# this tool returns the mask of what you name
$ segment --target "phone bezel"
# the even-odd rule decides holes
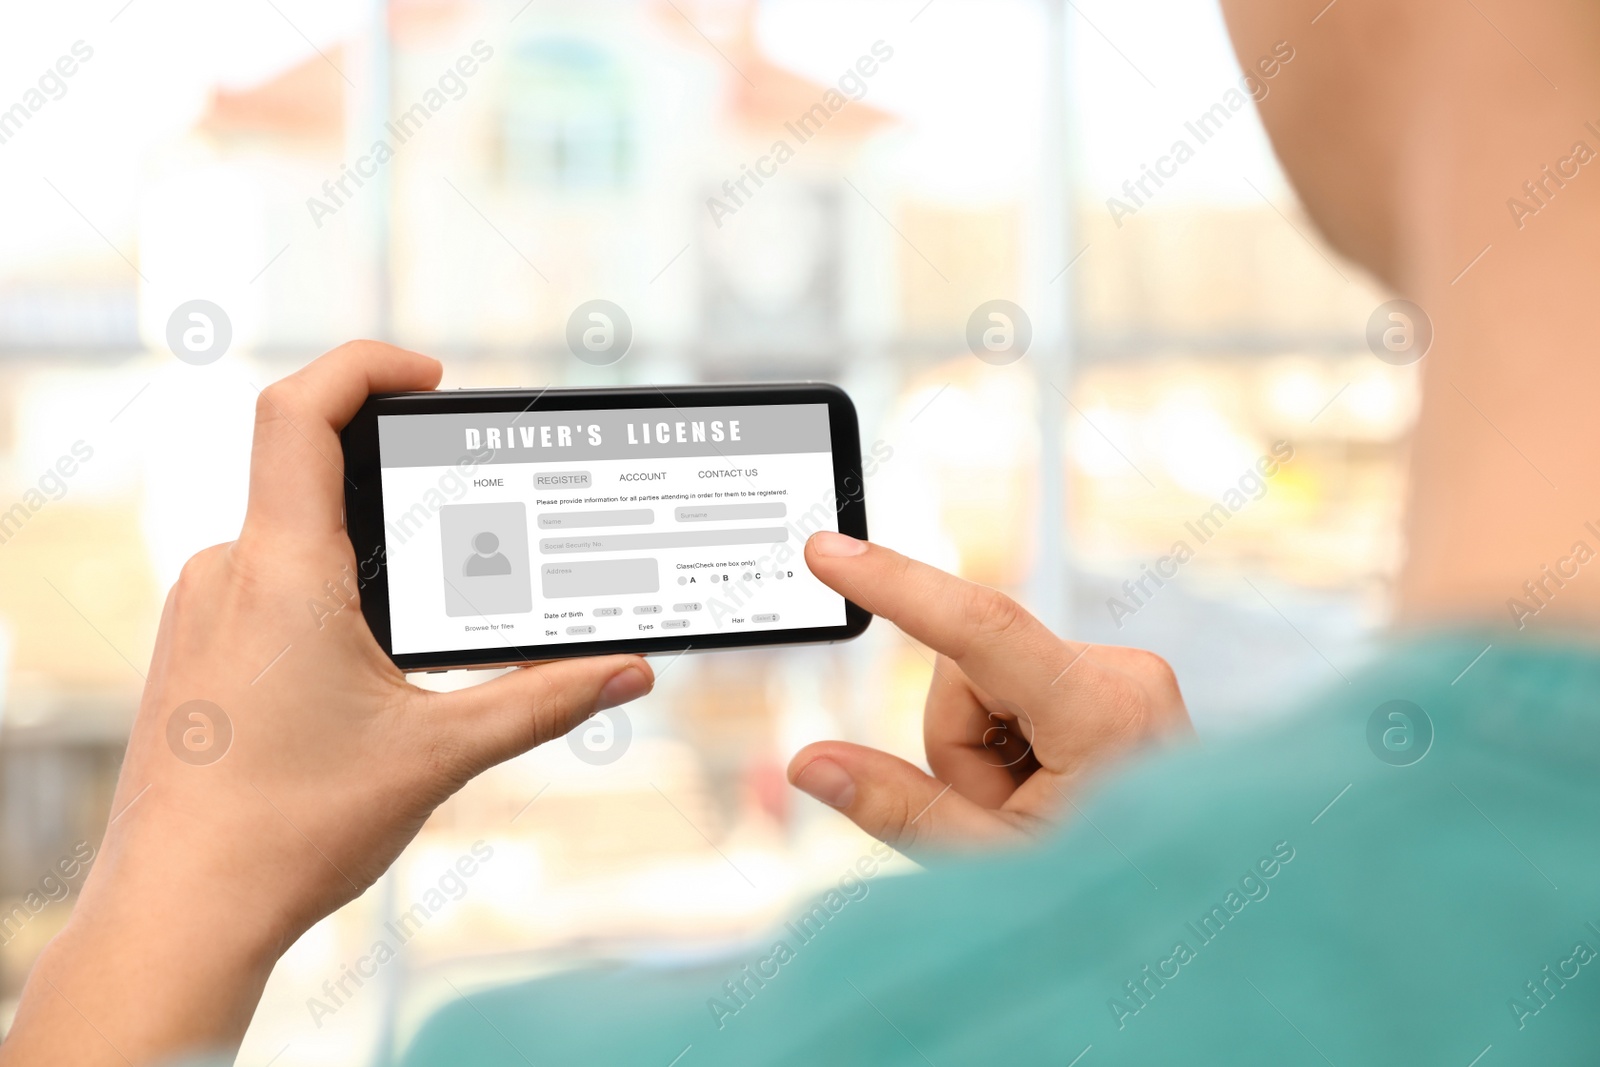
[[[423,671],[499,667],[547,660],[619,653],[639,654],[840,642],[860,635],[870,623],[871,614],[847,599],[844,625],[650,637],[576,644],[537,644],[395,655],[392,648],[387,559],[377,421],[382,415],[745,406],[825,403],[828,407],[839,531],[866,540],[867,534],[859,424],[854,404],[843,390],[827,383],[798,383],[522,390],[459,390],[374,395],[367,400],[341,433],[345,465],[346,526],[357,560],[356,577],[363,615],[378,644],[403,671]]]

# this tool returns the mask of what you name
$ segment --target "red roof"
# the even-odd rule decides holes
[[[335,46],[326,50],[327,59],[317,53],[268,81],[244,90],[213,89],[208,107],[197,128],[213,136],[273,136],[308,141],[343,141],[346,83],[336,67],[342,68],[343,48]]]
[[[731,90],[730,105],[736,121],[762,136],[779,130],[784,123],[794,121],[818,104],[835,85],[822,84],[777,65],[766,58],[755,41],[754,25],[757,3],[749,0],[721,21],[701,16],[691,0],[657,0],[653,13],[658,22],[687,46],[704,50],[710,61],[727,73]],[[861,139],[896,120],[894,116],[860,100],[847,99],[849,104],[834,114],[827,124],[829,136]]]

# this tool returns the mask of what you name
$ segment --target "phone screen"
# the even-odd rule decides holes
[[[504,648],[510,660],[524,647],[838,627],[846,624],[846,603],[807,570],[801,549],[810,533],[838,528],[829,408],[824,402],[738,406],[381,414],[377,418],[391,648],[395,656]]]

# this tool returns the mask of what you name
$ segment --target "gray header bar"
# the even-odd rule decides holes
[[[831,451],[827,404],[640,409],[380,415],[378,422],[381,467],[453,466],[464,463],[492,464],[690,457],[726,457]]]

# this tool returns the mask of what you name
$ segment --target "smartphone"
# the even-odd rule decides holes
[[[427,671],[508,665],[582,655],[722,649],[849,640],[865,631],[871,615],[821,583],[804,564],[803,542],[820,529],[867,537],[859,427],[853,403],[841,389],[824,383],[584,389],[442,391],[371,396],[343,431],[347,529],[355,550],[362,611],[378,643],[404,671]]]

